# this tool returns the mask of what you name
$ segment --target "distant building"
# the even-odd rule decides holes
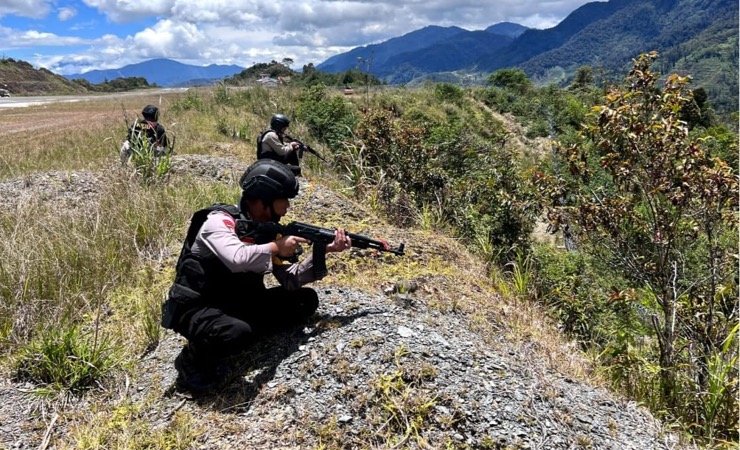
[[[279,80],[271,77],[270,78],[268,74],[262,73],[257,81],[257,82],[266,87],[275,87],[279,84]]]

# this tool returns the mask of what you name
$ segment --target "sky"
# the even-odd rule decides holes
[[[291,58],[295,70],[308,63],[319,64],[328,58],[356,47],[381,42],[430,25],[456,26],[469,30],[479,30],[500,22],[513,22],[532,28],[544,29],[552,27],[588,0],[558,0],[546,1],[524,0],[256,0],[0,0],[0,57],[18,59],[63,75],[77,74],[96,69],[112,69],[154,58],[168,58],[192,65],[233,64],[244,67]]]

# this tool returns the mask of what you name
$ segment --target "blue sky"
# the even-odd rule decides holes
[[[510,21],[534,28],[548,28],[554,26],[575,9],[588,2],[584,0],[534,1],[530,0],[293,0],[0,0],[0,56],[24,60],[57,73],[67,75],[98,69],[116,68],[149,59],[163,57],[195,65],[235,64],[245,67],[261,62],[292,58],[297,68],[309,62],[317,64],[329,57],[355,47],[383,41],[429,25],[456,26],[471,30],[482,29],[499,22]]]

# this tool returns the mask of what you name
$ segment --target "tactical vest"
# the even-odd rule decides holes
[[[128,139],[133,142],[144,138],[152,145],[163,145],[164,128],[157,124],[154,126],[148,122],[144,121],[140,121],[132,125],[129,131]]]
[[[296,152],[292,152],[285,156],[279,155],[271,149],[262,150],[262,142],[266,134],[275,130],[269,129],[264,131],[258,136],[256,144],[257,155],[257,159],[271,159],[287,165],[296,173],[296,170],[300,173],[298,156]],[[278,135],[281,143],[284,144],[282,136]],[[293,167],[297,168],[293,169]]]
[[[257,159],[271,159],[279,161],[284,163],[284,158],[277,154],[272,149],[268,149],[265,151],[262,150],[262,142],[266,134],[275,130],[269,129],[259,134],[257,139],[256,146],[257,154],[256,152]],[[282,144],[282,139],[278,133],[278,135]]]
[[[210,213],[214,211],[222,211],[228,213],[235,221],[242,218],[238,207],[231,205],[217,204],[196,212],[193,216],[177,263],[175,280],[163,305],[162,318],[162,326],[177,331],[181,324],[196,310],[204,306],[222,307],[232,301],[235,295],[245,297],[251,292],[264,290],[263,274],[252,272],[233,272],[215,256],[205,258],[193,254],[191,249],[197,235]]]

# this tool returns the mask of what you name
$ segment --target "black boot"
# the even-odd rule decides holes
[[[188,391],[195,395],[203,395],[212,392],[217,386],[218,382],[212,369],[212,365],[201,358],[197,358],[197,353],[193,351],[191,345],[186,345],[181,352],[176,358],[174,363],[178,373],[176,384],[178,389]]]

